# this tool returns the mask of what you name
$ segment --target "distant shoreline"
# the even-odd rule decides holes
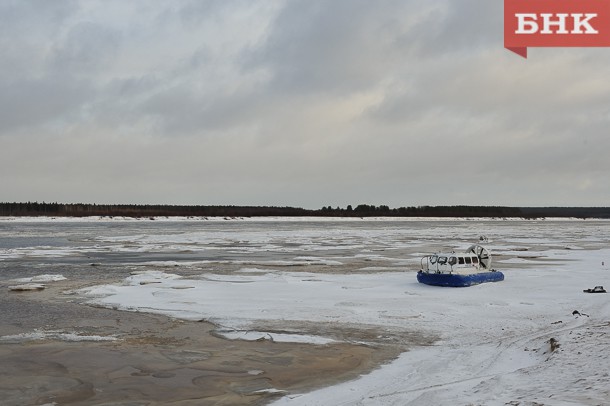
[[[277,222],[296,223],[294,222],[310,223],[314,222],[321,223],[382,222],[394,223],[425,222],[471,222],[475,223],[494,222],[549,222],[598,221],[608,222],[610,218],[549,217],[529,218],[507,217],[387,217],[340,217],[300,216],[296,217],[286,216],[252,216],[244,217],[240,216],[230,217],[226,216],[222,217],[210,216],[201,217],[193,216],[186,217],[180,216],[162,216],[140,217],[110,216],[0,216],[0,223],[8,223],[12,222],[21,223],[95,223],[114,222],[118,223],[125,222],[174,223],[180,222],[223,223],[239,222],[243,223],[254,222],[258,223]]]
[[[393,208],[383,205],[378,206],[365,204],[340,208],[324,207],[320,209],[307,209],[291,207],[259,206],[235,206],[171,205],[136,205],[76,204],[27,202],[25,203],[0,203],[0,217],[119,217],[140,218],[173,217],[199,218],[210,217],[339,217],[352,218],[379,217],[402,218],[519,218],[523,219],[554,218],[610,219],[610,207],[518,207],[496,206],[421,206]]]

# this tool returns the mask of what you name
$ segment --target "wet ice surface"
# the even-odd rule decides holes
[[[392,363],[360,379],[307,394],[287,394],[277,404],[303,405],[348,404],[500,404],[602,404],[610,397],[609,350],[610,308],[607,295],[584,294],[581,290],[599,285],[610,286],[610,221],[540,221],[410,220],[406,221],[370,220],[237,219],[233,220],[170,221],[0,222],[0,280],[30,278],[55,272],[69,278],[88,278],[98,285],[79,293],[93,302],[108,307],[165,314],[190,320],[208,319],[218,325],[220,334],[232,339],[295,339],[320,344],[328,340],[351,340],[376,345],[407,345],[413,331],[441,337],[433,346],[412,349]],[[461,289],[442,289],[417,284],[415,278],[420,256],[436,251],[463,250],[484,235],[488,237],[495,268],[505,272],[506,281]],[[357,330],[378,331],[378,335],[346,334]],[[552,352],[549,340],[554,339],[560,345]],[[590,317],[571,315],[576,308]]]

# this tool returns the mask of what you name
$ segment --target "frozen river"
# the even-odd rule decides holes
[[[407,345],[413,331],[437,338],[434,345],[415,348],[360,379],[309,393],[286,393],[277,404],[302,405],[508,404],[583,405],[604,404],[609,398],[610,307],[607,295],[584,294],[583,290],[600,284],[610,288],[610,221],[561,220],[323,219],[180,219],[133,220],[123,219],[25,220],[7,219],[0,221],[0,280],[34,281],[39,275],[60,275],[69,279],[88,279],[93,286],[78,292],[82,299],[109,308],[156,313],[187,320],[208,320],[218,326],[217,333],[231,339],[255,340],[265,336],[277,341],[308,342],[315,346],[345,340],[370,345]],[[484,237],[494,259],[493,266],[507,275],[504,282],[461,289],[442,289],[417,284],[415,276],[421,256],[437,251],[461,251]],[[345,333],[359,329],[379,332],[373,337]],[[551,351],[551,339],[560,344]],[[588,316],[572,315],[575,309]]]
[[[113,219],[29,220],[9,219],[0,220],[0,278],[14,277],[16,272],[23,276],[35,268],[60,266],[68,272],[82,270],[84,265],[99,264],[141,265],[151,262],[199,267],[217,264],[219,269],[228,264],[273,264],[279,266],[291,266],[325,264],[330,266],[354,264],[356,271],[363,261],[380,263],[390,270],[417,270],[419,257],[432,251],[452,249],[461,250],[478,241],[481,236],[488,236],[498,266],[521,262],[526,266],[531,265],[535,256],[546,256],[555,259],[568,249],[596,249],[606,248],[610,239],[610,221],[549,220],[533,221],[501,220],[441,220],[283,219],[267,218],[263,219],[172,220],[168,219],[148,220]],[[85,268],[89,274],[95,269]],[[514,255],[521,250],[523,255]]]

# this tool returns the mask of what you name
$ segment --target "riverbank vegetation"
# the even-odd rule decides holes
[[[318,217],[470,217],[493,218],[543,218],[550,217],[571,218],[610,218],[610,208],[606,207],[517,207],[495,206],[422,206],[391,208],[386,205],[361,204],[354,207],[350,205],[344,208],[327,206],[320,209],[307,209],[291,207],[259,206],[239,206],[177,205],[140,205],[64,203],[27,202],[23,203],[0,203],[0,216],[38,216],[59,217],[118,216],[139,218],[164,216],[169,217],[258,217],[266,216],[293,217],[313,216]]]

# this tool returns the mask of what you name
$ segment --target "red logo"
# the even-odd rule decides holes
[[[610,0],[504,0],[504,47],[527,59],[527,47],[610,47]]]

